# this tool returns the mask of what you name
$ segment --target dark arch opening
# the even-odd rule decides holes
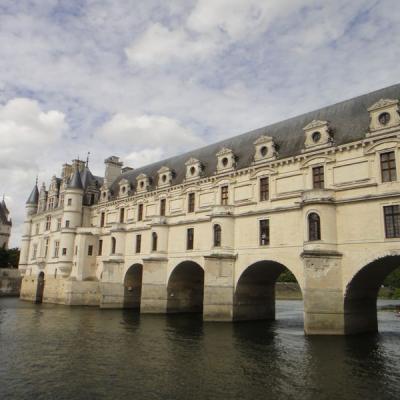
[[[275,320],[275,299],[276,283],[280,275],[284,273],[291,276],[293,281],[296,280],[293,275],[288,268],[281,264],[273,261],[260,261],[251,265],[243,272],[238,281],[234,295],[233,321],[248,320]],[[302,294],[296,281],[297,290]]]
[[[37,282],[37,286],[35,303],[39,304],[42,303],[43,299],[44,288],[45,282],[45,275],[43,271],[39,273]]]
[[[167,303],[167,313],[201,313],[203,310],[204,284],[204,271],[197,263],[190,261],[186,261],[179,264],[173,271],[168,281],[167,294],[168,298]]]
[[[141,299],[142,284],[143,266],[140,264],[133,264],[127,271],[125,275],[124,282],[124,294],[123,307],[126,308],[140,309]]]
[[[377,259],[363,267],[352,279],[346,288],[344,300],[344,308],[345,334],[353,334],[367,332],[378,332],[377,305],[378,292],[386,277],[392,272],[400,266],[400,255],[395,256],[387,256]]]

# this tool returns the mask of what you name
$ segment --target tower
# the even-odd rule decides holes
[[[20,257],[19,264],[19,268],[22,274],[24,274],[28,264],[29,256],[30,238],[32,234],[32,216],[36,214],[38,209],[39,195],[38,187],[36,182],[33,188],[31,193],[26,202],[25,208],[26,212],[26,216],[23,227],[23,233],[21,245]]]
[[[74,172],[65,190],[64,199],[62,226],[60,242],[61,253],[60,257],[59,268],[63,276],[68,276],[71,272],[74,253],[74,245],[76,233],[76,229],[82,225],[82,213],[83,197],[84,191],[81,176],[78,166],[76,164]]]

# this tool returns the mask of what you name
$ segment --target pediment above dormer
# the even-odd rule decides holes
[[[369,112],[384,108],[394,106],[392,105],[396,105],[400,102],[398,100],[394,99],[381,99],[375,103],[367,109]]]

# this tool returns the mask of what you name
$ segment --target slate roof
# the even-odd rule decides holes
[[[26,202],[26,204],[33,204],[37,205],[38,204],[39,196],[39,192],[36,183],[31,193]]]
[[[216,170],[217,159],[216,154],[223,146],[232,149],[237,158],[236,168],[241,169],[252,164],[255,150],[254,141],[263,135],[271,136],[278,147],[278,159],[299,154],[304,147],[305,136],[303,128],[313,120],[328,120],[333,131],[334,142],[339,145],[363,139],[369,127],[369,114],[367,109],[382,98],[395,99],[400,99],[400,83],[392,86],[382,89],[313,111],[224,140],[204,147],[121,174],[111,185],[111,193],[118,193],[118,182],[125,177],[135,188],[136,182],[136,177],[143,172],[152,179],[151,189],[155,188],[158,180],[157,172],[162,166],[166,166],[174,171],[173,185],[181,183],[184,179],[186,174],[185,162],[192,157],[197,159],[203,164],[204,168],[202,176],[207,177],[212,176]]]
[[[8,216],[9,212],[3,199],[0,203],[0,223],[4,225],[12,225],[11,220],[8,219]]]
[[[68,188],[78,189],[82,189],[82,191],[84,187],[82,182],[81,175],[78,169],[76,169],[73,174],[71,179],[68,184]]]

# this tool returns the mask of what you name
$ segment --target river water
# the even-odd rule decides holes
[[[201,317],[184,315],[166,316],[140,315],[130,310],[102,310],[82,307],[74,308],[48,304],[38,305],[22,302],[17,299],[0,299],[0,399],[69,399],[136,399],[140,400],[155,399],[327,399],[400,399],[400,319],[391,311],[379,311],[379,333],[350,337],[307,337],[303,335],[302,301],[277,301],[277,322],[203,323]]]

